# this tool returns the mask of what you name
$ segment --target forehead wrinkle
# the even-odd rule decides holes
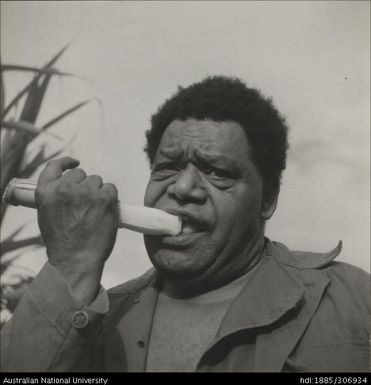
[[[225,163],[229,165],[235,166],[238,163],[236,159],[234,159],[226,154],[222,152],[214,151],[201,151],[195,148],[194,153],[196,158],[206,161],[210,163],[216,163],[220,162]]]
[[[164,141],[160,145],[158,150],[159,154],[166,157],[177,158],[186,155],[190,157],[194,147],[202,147],[207,148],[210,144],[208,138],[203,138],[196,135],[187,135],[187,133],[183,133],[180,137],[175,135],[172,133],[166,137]]]
[[[212,129],[208,126],[204,127],[204,121],[199,122],[191,120],[186,122],[176,122],[167,129],[160,144],[158,155],[173,159],[177,159],[182,158],[184,161],[195,157],[202,158],[207,161],[212,162],[220,162],[237,164],[241,156],[246,154],[237,154],[232,147],[241,143],[241,139],[235,129],[235,127],[230,127],[233,129],[225,129],[222,123],[213,123]],[[231,142],[234,142],[233,146]]]
[[[188,138],[192,140],[184,142],[173,140],[164,143],[159,149],[159,155],[164,157],[173,159],[186,158],[190,159],[194,157],[201,160],[211,163],[218,163],[222,162],[233,166],[238,163],[237,159],[233,159],[233,156],[230,156],[229,153],[221,148],[220,149],[213,147],[213,142],[205,139],[201,141]]]

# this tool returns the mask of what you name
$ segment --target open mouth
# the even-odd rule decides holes
[[[181,220],[182,224],[180,233],[174,236],[165,236],[161,238],[161,243],[165,246],[180,248],[188,247],[196,243],[203,234],[207,229],[207,223],[191,213],[170,210],[172,214],[178,215]]]
[[[182,226],[180,234],[187,235],[198,233],[205,231],[206,227],[205,224],[202,223],[194,218],[191,217],[187,215],[181,215],[180,217],[182,222]]]

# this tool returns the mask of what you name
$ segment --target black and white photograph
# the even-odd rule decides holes
[[[367,384],[370,361],[370,1],[1,1],[1,363],[2,383],[107,383],[109,373],[298,373],[303,374],[328,373],[327,377],[301,377],[297,383],[328,384]],[[46,382],[37,375],[67,375]]]

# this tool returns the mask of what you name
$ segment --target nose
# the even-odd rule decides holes
[[[202,181],[197,169],[192,164],[188,164],[186,168],[179,173],[174,183],[168,186],[167,191],[169,195],[174,197],[180,201],[190,201],[196,203],[203,203],[206,199],[206,192],[202,185]]]

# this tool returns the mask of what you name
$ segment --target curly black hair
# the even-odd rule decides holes
[[[222,76],[212,76],[185,88],[179,87],[177,92],[161,106],[151,118],[151,128],[145,132],[147,141],[145,151],[151,164],[152,164],[162,136],[165,130],[172,121],[193,118],[198,120],[229,121],[238,122],[244,130],[250,145],[253,161],[263,180],[265,198],[269,199],[274,193],[278,192],[282,173],[286,165],[286,154],[288,147],[287,136],[288,128],[284,119],[274,106],[271,99],[265,97],[256,89],[247,87],[240,79]]]

